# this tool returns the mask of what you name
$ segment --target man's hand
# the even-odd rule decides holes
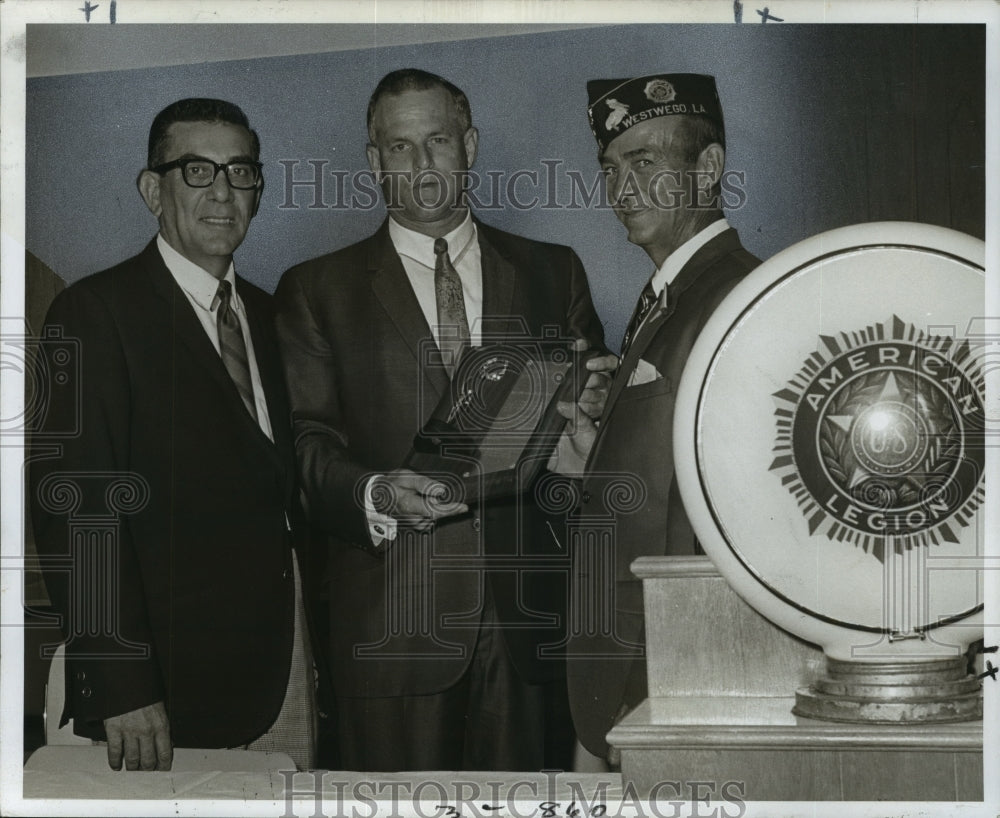
[[[437,519],[468,512],[468,506],[463,503],[449,503],[444,500],[447,490],[441,482],[408,469],[398,469],[375,478],[371,491],[373,503],[378,512],[392,517],[402,523],[423,530],[430,528]]]
[[[590,374],[582,392],[576,403],[561,401],[557,403],[557,410],[568,421],[548,463],[549,470],[567,475],[581,475],[598,432],[595,421],[599,420],[604,410],[610,387],[612,375],[619,365],[618,357],[611,353],[590,358],[585,365]],[[589,347],[585,339],[576,339],[574,349],[578,352],[585,351]]]
[[[611,353],[593,357],[586,362],[586,367],[589,372],[587,381],[577,403],[582,410],[593,420],[599,420],[604,410],[610,387],[613,373],[618,368],[619,360],[617,356]],[[579,338],[576,343],[577,350],[581,349],[580,345],[582,340],[583,345],[582,349],[586,349],[586,342]]]
[[[585,465],[597,434],[597,425],[581,408],[579,404],[560,400],[556,405],[558,412],[567,419],[566,425],[547,464],[548,470],[570,476],[579,476],[583,474]]]
[[[121,770],[123,757],[127,770],[170,770],[172,762],[172,750],[169,722],[163,702],[159,702],[119,715],[104,719],[104,725],[108,740],[107,749],[109,766],[115,770]]]

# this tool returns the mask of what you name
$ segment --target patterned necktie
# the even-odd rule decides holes
[[[256,422],[258,418],[252,386],[247,351],[239,318],[231,307],[232,285],[228,280],[221,280],[213,307],[217,304],[217,325],[221,357],[224,365],[235,385],[247,409]]]
[[[623,338],[620,357],[624,359],[630,345],[646,317],[658,299],[650,279],[643,289],[631,320]]]
[[[461,281],[448,255],[448,245],[446,239],[438,238],[434,241],[435,263],[435,289],[440,342],[440,347],[446,370],[452,375],[463,348],[470,338],[469,328]]]

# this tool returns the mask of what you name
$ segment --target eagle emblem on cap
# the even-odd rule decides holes
[[[610,130],[615,129],[619,124],[629,113],[629,106],[612,98],[607,98],[606,103],[610,111],[605,123],[605,129]]]
[[[666,80],[661,78],[657,78],[649,81],[646,85],[644,91],[646,98],[655,103],[668,103],[675,99],[676,93],[671,83]]]

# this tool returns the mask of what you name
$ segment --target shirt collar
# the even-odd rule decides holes
[[[722,217],[700,231],[670,254],[653,276],[650,283],[658,297],[666,287],[674,281],[681,270],[694,255],[700,249],[712,239],[731,227],[726,219]]]
[[[397,253],[412,259],[432,270],[435,268],[434,238],[412,230],[401,225],[390,217],[389,222],[389,234]],[[448,242],[449,254],[453,265],[457,265],[460,259],[470,247],[477,234],[475,225],[471,217],[471,212],[467,212],[465,220],[458,226],[443,237]]]
[[[157,235],[157,246],[165,264],[178,285],[200,306],[208,311],[212,311],[219,286],[219,280],[202,268],[186,258],[174,249],[164,238],[161,233]],[[233,287],[235,293],[235,276],[234,265],[231,261],[224,277]],[[239,309],[238,299],[234,297],[231,302]]]

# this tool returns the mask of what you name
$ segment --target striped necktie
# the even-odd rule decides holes
[[[448,255],[448,242],[442,238],[437,238],[434,243],[435,261],[435,275],[434,275],[440,350],[449,375],[453,375],[459,357],[470,336],[461,280]]]
[[[217,304],[217,325],[221,357],[224,365],[235,385],[249,413],[256,422],[258,418],[252,385],[247,351],[239,318],[231,307],[232,285],[228,280],[221,280],[213,307]]]
[[[620,357],[624,358],[634,338],[646,317],[658,299],[650,279],[646,284],[642,291],[631,320],[623,338]]]

